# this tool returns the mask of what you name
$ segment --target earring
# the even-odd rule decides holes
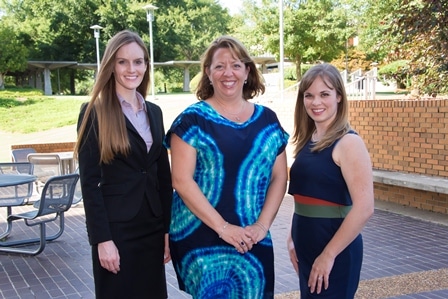
[[[247,80],[246,81],[245,79],[244,84],[247,84]]]

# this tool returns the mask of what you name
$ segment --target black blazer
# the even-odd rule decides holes
[[[145,142],[127,118],[125,117],[130,146],[130,152],[126,157],[120,154],[115,156],[114,160],[109,164],[99,164],[100,157],[97,134],[98,125],[95,117],[90,117],[85,133],[81,138],[81,144],[78,155],[81,186],[89,241],[91,245],[113,239],[109,227],[109,222],[123,222],[133,218],[137,213],[144,199],[148,201],[152,212],[155,217],[162,217],[167,234],[169,230],[172,198],[172,189],[170,168],[167,151],[163,144],[165,134],[162,113],[160,107],[150,102],[146,102],[153,142],[148,154]],[[78,121],[78,130],[84,116],[86,104],[81,109]]]

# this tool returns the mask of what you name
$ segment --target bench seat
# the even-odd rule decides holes
[[[379,183],[387,185],[391,185],[426,191],[445,194],[448,194],[448,178],[428,176],[419,174],[411,173],[406,173],[391,171],[381,170],[373,169],[373,181]]]

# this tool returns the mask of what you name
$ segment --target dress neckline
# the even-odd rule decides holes
[[[225,120],[230,123],[238,125],[243,125],[251,121],[256,113],[256,112],[258,108],[260,106],[254,103],[254,110],[250,117],[245,121],[244,122],[240,122],[234,121],[226,117],[221,114],[209,103],[205,101],[199,101],[207,105],[208,109],[209,109],[218,117]]]

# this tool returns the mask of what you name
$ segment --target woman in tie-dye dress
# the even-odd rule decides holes
[[[287,177],[285,149],[289,136],[282,128],[275,113],[267,108],[247,101],[265,90],[255,64],[239,41],[231,37],[223,36],[214,41],[203,56],[202,65],[202,76],[196,94],[200,101],[190,106],[178,116],[167,134],[166,143],[171,152],[173,186],[175,191],[170,232],[170,250],[180,288],[196,298],[225,298],[252,299],[273,298],[274,290],[274,261],[272,240],[268,230],[274,219],[285,193]]]

